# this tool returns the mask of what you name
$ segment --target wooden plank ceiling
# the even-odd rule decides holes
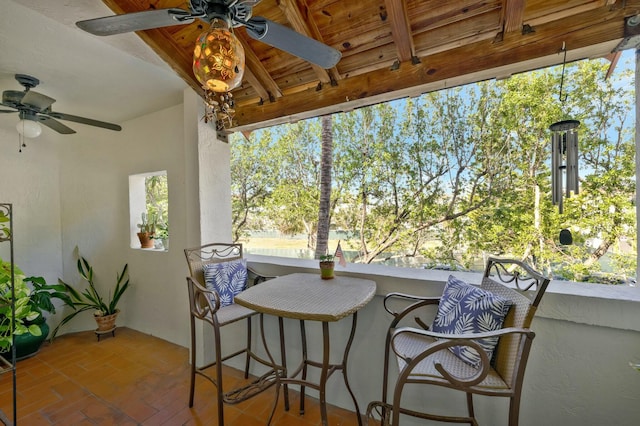
[[[243,26],[234,30],[246,49],[246,69],[242,85],[232,91],[236,103],[235,130],[248,130],[353,108],[488,78],[504,77],[510,74],[562,62],[564,45],[570,59],[608,54],[625,35],[625,19],[639,13],[640,0],[467,0],[453,1],[431,0],[262,0],[253,7],[253,16],[261,16],[292,28],[339,50],[343,56],[335,68],[325,70],[249,37]],[[192,53],[195,40],[208,24],[197,19],[193,24],[144,31],[137,33],[195,90],[202,95],[202,90],[192,72]],[[189,10],[186,0],[103,0],[116,14],[173,7]]]

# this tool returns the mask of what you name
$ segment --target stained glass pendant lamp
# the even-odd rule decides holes
[[[211,23],[210,29],[202,33],[198,38],[194,49],[193,62],[193,71],[196,78],[202,85],[204,89],[220,93],[228,92],[241,84],[245,65],[245,55],[243,46],[231,30],[228,20],[216,18]]]

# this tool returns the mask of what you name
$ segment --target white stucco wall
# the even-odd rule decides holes
[[[115,285],[116,274],[128,262],[131,287],[121,301],[121,314],[117,323],[185,345],[186,328],[183,323],[175,321],[167,312],[183,313],[186,318],[186,294],[179,285],[184,274],[184,262],[177,247],[183,246],[186,225],[184,190],[185,173],[182,104],[123,123],[123,131],[118,133],[91,129],[90,137],[80,143],[64,145],[61,163],[61,195],[63,210],[63,259],[65,279],[78,283],[75,262],[74,247],[78,247],[81,254],[92,263],[99,287],[105,291]],[[129,248],[129,175],[166,169],[169,185],[169,219],[172,232],[171,241],[177,248],[166,252],[146,251]],[[91,314],[86,313],[70,322],[62,332],[95,328]],[[83,129],[84,136],[90,134]]]
[[[228,190],[230,181],[228,144],[217,141],[211,126],[202,122],[202,101],[189,89],[185,89],[183,104],[122,123],[123,131],[118,133],[94,130],[83,142],[63,147],[61,158],[61,192],[64,277],[69,280],[76,279],[74,247],[78,246],[82,254],[92,263],[101,288],[113,288],[117,274],[126,262],[129,266],[131,288],[123,298],[118,323],[184,346],[189,346],[188,299],[185,291],[187,270],[183,248],[215,240],[228,241],[230,237],[230,196]],[[152,251],[130,248],[128,175],[167,170],[169,192],[170,249],[166,251]],[[64,332],[90,329],[96,326],[88,313],[65,326]]]
[[[116,274],[128,262],[131,287],[121,301],[119,323],[185,346],[188,344],[188,322],[187,295],[184,289],[186,266],[182,249],[186,244],[187,229],[200,218],[189,217],[185,182],[194,180],[187,176],[193,169],[185,159],[192,140],[187,140],[184,124],[184,105],[179,105],[123,123],[123,132],[108,132],[100,129],[82,128],[82,140],[61,145],[60,187],[58,191],[62,207],[62,225],[61,229],[63,277],[68,281],[78,283],[74,252],[75,246],[93,265],[98,286],[105,291],[115,285]],[[133,249],[129,247],[129,175],[166,169],[169,185],[169,218],[171,230],[171,248],[168,252]],[[65,326],[61,333],[96,328],[89,312],[81,315]]]
[[[121,301],[119,323],[185,346],[189,345],[188,308],[185,278],[187,271],[183,248],[211,241],[228,241],[231,235],[230,196],[228,191],[230,180],[228,144],[217,141],[213,129],[202,121],[202,102],[191,89],[184,89],[184,103],[122,123],[123,131],[116,132],[80,125],[76,134],[62,136],[46,128],[39,138],[27,142],[28,146],[19,154],[17,132],[0,132],[0,171],[2,179],[0,202],[13,204],[15,223],[15,262],[29,275],[40,275],[55,283],[59,277],[70,283],[80,284],[76,269],[76,246],[94,267],[97,287],[106,292],[115,285],[117,274],[127,262],[132,285]],[[171,248],[167,252],[133,249],[129,247],[129,175],[166,170],[169,183],[169,216],[171,231]],[[61,334],[96,328],[88,311],[77,317],[61,330]],[[54,325],[67,311],[65,307],[49,321]],[[0,246],[0,256],[9,258],[9,248]]]
[[[7,132],[0,129],[0,202],[13,204],[14,222],[14,249],[15,263],[23,270],[26,275],[43,276],[54,283],[61,274],[61,222],[59,172],[59,163],[57,146],[65,141],[52,131],[45,128],[41,136],[36,139],[26,140],[27,146],[19,153],[18,132]],[[0,257],[9,261],[9,244],[0,244]],[[5,119],[9,119],[10,114],[6,114]]]

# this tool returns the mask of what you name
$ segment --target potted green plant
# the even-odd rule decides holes
[[[116,326],[115,323],[117,316],[120,311],[116,306],[124,293],[129,288],[128,264],[125,264],[121,273],[117,274],[117,280],[115,288],[112,293],[110,290],[107,300],[99,293],[95,285],[93,268],[85,258],[80,256],[77,262],[77,269],[81,279],[87,283],[88,287],[81,292],[77,290],[72,286],[60,280],[60,284],[64,286],[66,292],[70,298],[70,303],[74,310],[62,319],[60,323],[54,330],[52,334],[51,339],[55,337],[60,328],[80,313],[89,310],[94,310],[93,314],[97,324],[96,334],[100,335],[104,333],[113,332]]]
[[[153,214],[148,214],[145,212],[141,214],[141,223],[137,225],[140,230],[137,234],[141,244],[141,248],[153,248],[154,244],[153,239],[156,231],[157,225],[157,215]]]
[[[334,271],[335,265],[334,256],[329,254],[324,254],[326,255],[320,256],[320,260],[319,264],[321,273],[321,278],[325,280],[334,279]]]
[[[67,305],[71,306],[72,302],[69,296],[66,292],[66,288],[61,284],[47,284],[43,277],[28,277],[23,280],[31,285],[31,291],[29,303],[34,311],[39,312],[41,316],[44,316],[44,312],[51,313],[55,313],[56,309],[52,299],[59,299]]]
[[[12,294],[11,281],[11,263],[0,259],[0,353],[6,354],[15,342],[17,358],[22,358],[31,354],[38,350],[41,344],[45,340],[49,330],[42,316],[42,311],[38,309],[37,303],[32,299],[33,291],[27,284],[27,279],[21,269],[14,264],[14,288]],[[12,299],[15,303],[15,320],[12,319]],[[35,346],[34,350],[30,349]]]
[[[56,308],[52,300],[59,299],[67,305],[71,305],[72,301],[65,291],[65,287],[60,284],[47,284],[43,277],[28,277],[23,280],[30,285],[31,290],[28,303],[32,311],[38,312],[38,316],[34,320],[26,319],[23,324],[29,327],[35,325],[40,328],[41,335],[33,335],[30,331],[15,337],[15,341],[17,358],[20,359],[31,356],[38,352],[42,344],[49,334],[50,328],[44,313],[55,314]]]

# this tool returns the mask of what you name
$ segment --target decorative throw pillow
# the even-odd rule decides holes
[[[511,301],[478,287],[470,285],[450,274],[442,295],[432,329],[436,332],[450,334],[465,334],[492,331],[500,329],[511,306]],[[449,348],[453,353],[465,362],[475,367],[480,366],[480,356],[475,350],[468,346],[454,346]],[[498,337],[484,338],[477,341],[484,350],[490,360],[498,341]]]
[[[204,265],[204,274],[205,284],[208,289],[215,290],[219,294],[221,307],[232,304],[235,296],[241,292],[246,288],[247,278],[247,272],[246,259],[239,259],[231,261],[209,264]]]

